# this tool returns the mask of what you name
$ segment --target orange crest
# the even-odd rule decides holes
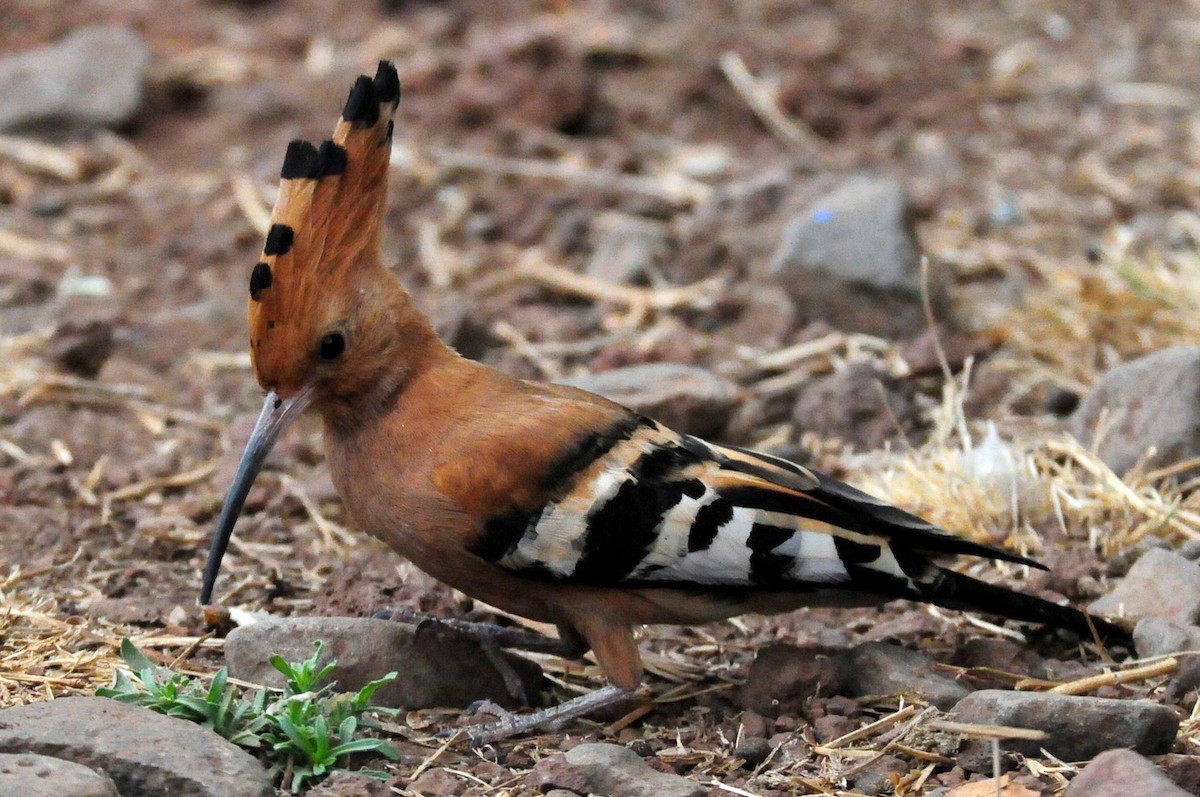
[[[254,266],[250,279],[249,323],[252,359],[260,384],[285,389],[298,387],[306,356],[321,357],[321,349],[331,343],[319,331],[336,326],[347,291],[340,297],[328,291],[331,285],[348,285],[358,264],[377,261],[386,192],[394,113],[401,95],[396,68],[389,62],[381,62],[374,78],[360,76],[352,88],[332,138],[317,146],[300,139],[289,144],[281,172],[281,183],[261,261]]]

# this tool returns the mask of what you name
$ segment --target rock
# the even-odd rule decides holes
[[[802,388],[791,414],[799,429],[814,432],[824,437],[837,437],[852,443],[861,451],[880,449],[886,442],[900,439],[902,430],[907,436],[918,428],[918,409],[912,397],[897,380],[877,370],[870,362],[853,362],[843,369],[816,379]]]
[[[733,757],[743,759],[743,769],[754,769],[769,757],[773,749],[772,745],[765,738],[747,738],[733,749]]]
[[[761,714],[752,710],[748,710],[743,712],[740,718],[741,733],[747,738],[766,738],[769,734],[770,729],[773,728],[773,723]]]
[[[1200,795],[1200,757],[1184,754],[1168,754],[1154,757],[1153,762],[1169,780],[1185,792],[1191,795]]]
[[[1195,656],[1183,656],[1180,661],[1178,668],[1171,678],[1166,689],[1162,694],[1164,702],[1180,706],[1191,692],[1200,686],[1200,659]],[[1196,699],[1192,699],[1188,706],[1190,708]]]
[[[1171,748],[1180,723],[1170,708],[1141,700],[1122,700],[1043,693],[996,690],[980,690],[967,696],[953,708],[953,719],[963,722],[1039,729],[1047,733],[1045,740],[1004,740],[1001,747],[1029,756],[1038,756],[1042,747],[1065,762],[1087,760],[1106,750],[1127,747],[1147,755],[1166,753]],[[966,740],[959,754],[972,752],[968,748],[980,745],[986,747],[990,761],[990,742]]]
[[[267,661],[274,652],[293,662],[310,656],[318,639],[326,643],[325,660],[336,659],[338,664],[332,676],[342,690],[352,691],[395,670],[399,676],[375,692],[373,699],[378,705],[414,709],[437,707],[465,707],[478,700],[489,700],[510,708],[521,704],[520,696],[510,694],[503,676],[477,641],[463,633],[433,622],[418,626],[385,620],[338,617],[285,618],[281,620],[238,627],[227,636],[225,648],[226,661],[232,677],[270,686],[282,686],[283,678]],[[522,688],[531,702],[539,696],[541,671],[533,662],[508,653],[502,653],[520,678]]]
[[[838,660],[826,651],[812,648],[800,648],[782,643],[773,643],[760,648],[750,666],[741,690],[740,703],[742,707],[772,717],[789,713],[799,713],[807,701],[819,692],[826,695],[841,692],[843,682]]]
[[[951,329],[939,322],[934,329],[925,329],[918,334],[897,344],[897,352],[908,367],[910,377],[940,376],[942,372],[942,358],[953,373],[959,373],[969,357],[979,358],[989,352],[990,345],[984,338]]]
[[[121,795],[169,794],[173,797],[273,797],[275,793],[269,774],[255,758],[213,732],[192,723],[168,717],[106,698],[94,697],[66,697],[44,702],[18,706],[0,711],[0,753],[32,753],[65,759],[89,768],[103,771],[110,777]]]
[[[336,770],[311,790],[305,792],[306,797],[391,797],[395,794],[385,781],[343,770]]]
[[[943,134],[935,131],[922,131],[914,134],[909,141],[906,162],[908,174],[907,184],[915,207],[922,216],[931,215],[948,192],[955,186],[961,183],[964,173],[963,165],[951,144]]]
[[[655,755],[655,750],[648,740],[636,736],[641,731],[633,728],[627,728],[622,731],[621,735],[621,741],[625,743],[625,746],[642,758],[650,757]],[[632,738],[627,741],[623,738],[626,731],[632,731]]]
[[[660,221],[609,211],[597,218],[593,226],[594,241],[592,254],[586,269],[587,276],[612,283],[645,283],[654,271],[656,264],[668,254],[671,236],[669,227]]]
[[[428,770],[408,785],[407,792],[430,797],[453,797],[464,794],[467,785],[463,779],[442,768],[434,768]]]
[[[727,323],[722,323],[715,334],[724,342],[766,351],[772,351],[780,348],[795,325],[796,311],[788,295],[778,286],[766,284],[744,284],[735,286],[730,290],[729,297],[734,306],[735,316]]]
[[[112,352],[114,345],[114,333],[112,321],[95,319],[87,322],[66,321],[56,328],[47,346],[47,356],[65,371],[86,378],[95,378]]]
[[[741,399],[741,390],[737,385],[701,368],[674,363],[658,362],[619,367],[611,370],[564,379],[560,383],[596,393],[656,420],[680,432],[705,437],[718,436],[727,424],[734,409]]]
[[[566,753],[551,756],[538,762],[530,776],[531,785],[543,791],[560,788],[583,794],[601,794],[613,797],[703,797],[709,792],[702,785],[680,776],[661,772],[651,767],[633,751],[617,745],[602,743],[580,744]]]
[[[1087,609],[1094,614],[1138,619],[1148,617],[1162,618],[1183,626],[1191,625],[1200,620],[1200,566],[1167,549],[1153,548],[1141,556],[1111,592],[1092,602]]]
[[[826,744],[856,730],[860,723],[849,717],[832,714],[829,714],[812,719],[811,726],[814,738],[821,744]]]
[[[867,795],[877,795],[892,791],[901,776],[907,773],[912,767],[897,757],[889,755],[883,755],[855,772],[850,779],[850,784],[856,792]]]
[[[1134,642],[1138,658],[1144,658],[1165,655],[1182,651],[1200,649],[1200,629],[1195,626],[1183,626],[1159,617],[1146,617],[1139,620],[1133,631]]]
[[[867,642],[839,656],[838,667],[844,674],[845,692],[851,696],[884,695],[899,693],[917,696],[943,710],[950,709],[972,691],[965,685],[934,670],[934,662],[921,653],[882,642]]]
[[[1088,447],[1094,446],[1102,460],[1116,473],[1123,474],[1133,466],[1153,447],[1156,451],[1150,462],[1154,465],[1165,465],[1200,456],[1200,346],[1177,346],[1162,350],[1113,368],[1100,377],[1071,419],[1073,434]],[[1103,425],[1101,440],[1095,440],[1101,416],[1106,410],[1108,418]]]
[[[1137,753],[1129,750],[1110,750],[1099,755],[1080,772],[1069,784],[1063,797],[1126,797],[1130,795],[1153,795],[1157,797],[1188,797],[1189,793],[1178,787],[1151,762]]]
[[[448,91],[442,91],[439,103],[441,119],[434,117],[434,122],[470,129],[489,126],[489,122],[523,125],[553,130],[568,135],[602,131],[611,124],[601,96],[596,71],[590,67],[584,54],[571,39],[550,25],[540,25],[523,22],[506,27],[490,28],[486,36],[478,36],[456,61],[458,74]],[[415,75],[414,97],[420,97],[423,79]]]
[[[788,223],[770,260],[767,273],[789,291],[806,320],[825,320],[840,329],[906,338],[925,327],[921,301],[919,248],[913,232],[909,199],[903,187],[892,179],[863,175],[852,178],[815,201]],[[930,280],[937,317],[941,317],[946,298],[938,282]]]
[[[0,60],[0,130],[64,125],[81,128],[116,127],[130,120],[141,107],[146,71],[150,62],[150,51],[143,39],[133,31],[119,26],[86,26],[78,29],[52,46],[10,55]]]
[[[1046,674],[1045,661],[1041,658],[1026,645],[1017,644],[1011,640],[993,637],[974,637],[956,651],[951,661],[954,665],[967,668],[986,667],[1006,672],[1037,678],[1044,678]]]
[[[120,797],[111,780],[106,776],[87,767],[61,758],[25,753],[12,754],[0,754],[0,797],[61,797],[66,794],[75,797]]]

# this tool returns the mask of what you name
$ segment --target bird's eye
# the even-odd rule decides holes
[[[337,359],[345,351],[345,337],[340,333],[335,332],[327,334],[321,339],[319,347],[319,355],[323,360],[330,361]]]

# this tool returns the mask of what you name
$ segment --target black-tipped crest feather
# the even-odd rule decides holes
[[[342,118],[349,123],[362,122],[368,126],[373,126],[378,120],[379,108],[373,81],[365,75],[360,75],[351,90],[346,103],[342,112]]]
[[[258,301],[261,291],[271,286],[273,281],[270,266],[264,262],[259,262],[254,267],[251,274],[249,286],[250,295],[252,300]]]
[[[380,61],[373,82],[377,101],[382,104],[397,104],[400,98],[400,85],[395,65],[388,61]]]
[[[264,253],[268,256],[274,256],[286,254],[291,250],[294,242],[294,229],[286,224],[274,223],[269,229],[264,248]]]
[[[330,140],[325,140],[317,151],[316,167],[314,176],[319,179],[326,176],[339,175],[345,172],[347,165],[347,152],[345,148]]]
[[[314,178],[317,169],[318,159],[318,150],[313,144],[305,140],[298,139],[289,142],[281,171],[281,180]]]

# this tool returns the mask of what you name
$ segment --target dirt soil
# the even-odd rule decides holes
[[[950,282],[953,305],[944,335],[953,351],[981,354],[967,415],[1022,429],[1049,429],[1102,368],[1177,339],[1142,333],[1127,316],[1081,322],[1057,345],[1003,320],[1057,289],[1056,275],[1098,273],[1118,262],[1173,263],[1196,254],[1200,173],[1200,10],[1188,2],[771,2],[378,0],[371,2],[9,0],[0,12],[0,54],[51,43],[79,25],[107,20],[139,31],[153,52],[147,99],[135,123],[113,135],[35,134],[81,163],[81,175],[67,179],[0,155],[0,227],[31,246],[0,245],[0,580],[0,588],[36,601],[47,616],[95,631],[79,645],[94,648],[124,632],[191,639],[212,631],[196,602],[207,537],[261,398],[249,368],[244,317],[247,276],[263,242],[253,212],[269,206],[287,141],[328,136],[351,79],[383,57],[396,60],[403,88],[395,141],[403,157],[393,170],[385,255],[448,338],[465,353],[522,376],[544,378],[656,359],[693,363],[730,376],[754,396],[753,355],[830,333],[798,316],[750,324],[737,290],[758,281],[788,211],[856,170],[897,176],[913,195],[921,245]],[[670,769],[761,795],[843,787],[830,760],[745,767],[734,754],[741,720],[737,686],[764,641],[836,646],[885,636],[942,656],[982,630],[908,606],[755,618],[698,629],[647,629],[654,692],[684,695],[622,730],[582,723],[569,734],[502,744],[497,763],[450,750],[439,763],[473,773],[495,793],[522,793],[520,777],[537,759],[583,738],[644,739]],[[217,593],[221,604],[276,613],[367,613],[395,603],[449,616],[486,616],[473,603],[424,577],[377,544],[348,533],[324,463],[318,426],[310,422],[281,441],[250,496]],[[668,224],[670,245],[648,277],[650,288],[724,277],[715,308],[629,314],[627,305],[510,278],[530,251],[567,270],[584,271],[598,234],[597,217],[615,211]],[[784,450],[849,478],[865,460],[815,426],[798,427],[789,413],[803,379],[734,419],[725,439]],[[1085,528],[1044,546],[1067,576],[1030,585],[1084,600],[1116,568],[1088,550]],[[735,53],[816,144],[789,144],[760,121],[718,66],[723,53]],[[928,368],[910,380],[919,446],[941,398],[942,379],[918,328],[907,342],[886,340],[865,352],[906,352]],[[3,705],[95,688],[46,661],[55,678],[4,680]],[[502,157],[592,170],[605,179],[552,179],[497,173]],[[937,764],[912,794],[967,777],[949,759],[908,759],[914,771]],[[1048,795],[1065,786],[1052,761],[1021,776]],[[189,651],[188,667],[208,672],[220,663],[218,639]],[[392,781],[400,788],[431,749],[411,744]],[[1067,642],[1043,641],[1055,658],[1080,659]],[[803,728],[806,717],[784,716],[766,734]],[[856,708],[872,718],[896,709],[885,702]],[[165,642],[155,650],[168,661],[188,646]],[[760,191],[764,177],[783,174],[782,190]],[[571,677],[599,684],[593,669]]]

